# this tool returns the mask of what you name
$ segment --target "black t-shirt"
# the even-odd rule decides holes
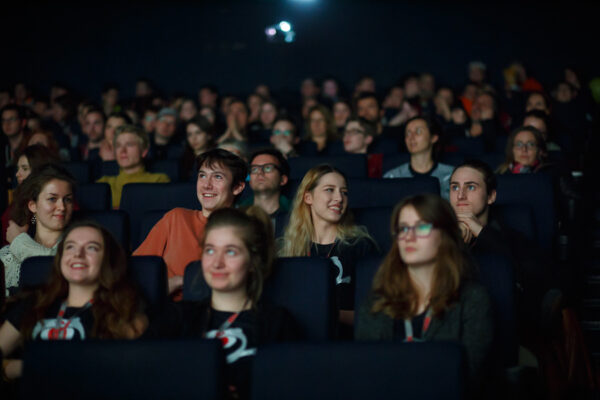
[[[413,334],[414,341],[418,341],[422,340],[423,332],[423,326],[425,319],[427,310],[422,313],[417,315],[411,319]],[[402,319],[398,319],[394,321],[394,338],[399,341],[404,341],[406,338],[405,321]]]
[[[57,317],[63,300],[59,300],[49,307],[43,319],[37,322],[32,332],[32,336],[25,340],[84,340],[89,338],[94,325],[94,316],[91,308],[87,307],[67,307],[64,315],[59,321]],[[5,317],[17,330],[21,330],[24,317],[33,307],[33,299],[28,299],[14,304],[7,312]]]
[[[246,397],[249,393],[249,377],[251,376],[252,358],[256,354],[258,342],[258,338],[256,328],[256,313],[249,311],[242,311],[231,325],[220,333],[219,329],[233,313],[218,311],[212,309],[209,324],[205,337],[209,339],[213,339],[220,338],[226,358],[226,363],[225,371],[227,383],[232,386],[234,386],[241,397]]]
[[[337,239],[334,243],[325,245],[314,243],[311,244],[311,257],[320,257],[329,258],[336,269],[335,280],[336,288],[336,292],[339,308],[343,310],[353,310],[354,306],[355,268],[357,260],[362,257],[369,254],[376,254],[377,248],[373,241],[367,238],[361,238],[359,239],[351,239],[346,242],[341,242]]]

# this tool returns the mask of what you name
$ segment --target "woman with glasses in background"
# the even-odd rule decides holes
[[[481,285],[467,280],[468,262],[464,255],[462,238],[455,214],[449,203],[436,195],[424,194],[406,198],[397,205],[392,213],[391,226],[395,240],[373,280],[372,291],[367,301],[359,310],[355,336],[359,340],[375,340],[408,342],[429,341],[447,341],[460,343],[465,349],[467,372],[471,389],[476,391],[482,382],[482,377],[486,370],[485,365],[491,348],[493,336],[493,326],[491,304],[487,292]]]
[[[537,129],[531,126],[525,126],[515,129],[508,138],[505,154],[505,162],[498,167],[497,173],[504,174],[510,173],[515,174],[537,172],[546,166],[545,162],[546,152],[546,144],[542,133]]]

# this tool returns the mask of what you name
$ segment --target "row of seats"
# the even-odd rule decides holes
[[[556,227],[554,195],[551,176],[522,174],[523,175],[498,175],[498,194],[496,203],[501,219],[510,226],[522,232],[529,238],[535,240],[545,249],[552,249]],[[348,185],[350,190],[349,207],[354,210],[355,217],[358,223],[366,226],[384,251],[389,247],[389,218],[394,205],[404,197],[419,193],[440,193],[439,180],[429,177],[393,179],[349,179]],[[197,198],[195,184],[191,183],[177,183],[159,184],[138,183],[124,185],[120,209],[125,212],[129,220],[130,234],[118,234],[120,227],[109,225],[109,219],[99,221],[105,224],[112,232],[121,237],[130,236],[130,242],[122,241],[126,248],[136,248],[146,236],[152,227],[165,212],[176,207],[195,209],[201,208]],[[82,185],[78,190],[77,200],[82,211],[104,211],[108,216],[110,207],[110,188],[106,183]],[[295,180],[288,185],[287,193],[291,198],[301,181]],[[252,194],[248,184],[241,198]],[[113,219],[126,219],[124,215],[118,217],[115,211]]]
[[[336,329],[336,313],[334,279],[334,268],[328,259],[318,259],[302,257],[277,258],[273,273],[265,283],[263,297],[273,303],[283,306],[290,311],[297,321],[305,337],[311,341],[325,341],[334,338]],[[494,255],[481,255],[476,258],[479,268],[479,280],[488,290],[491,296],[495,314],[496,330],[494,351],[505,367],[515,365],[517,353],[517,341],[514,296],[515,278],[510,260]],[[149,256],[133,256],[129,264],[131,278],[151,305],[158,305],[167,300],[166,268],[161,258]],[[377,257],[369,257],[357,261],[355,277],[355,303],[357,307],[364,303],[372,285],[372,281],[381,259]],[[21,269],[21,287],[37,287],[45,281],[51,268],[52,256],[26,258]],[[189,264],[185,271],[183,291],[183,300],[197,301],[209,296],[210,290],[203,278],[200,260]]]
[[[268,344],[258,350],[253,362],[251,382],[251,398],[264,400],[347,399],[362,399],[385,400],[390,398],[413,399],[463,399],[465,391],[464,378],[462,373],[463,357],[460,346],[449,343],[319,343],[301,343]],[[220,399],[224,398],[224,374],[222,349],[218,341],[196,340],[176,340],[170,341],[89,341],[77,342],[31,343],[25,351],[21,395],[25,400],[59,396],[63,398],[109,399]]]

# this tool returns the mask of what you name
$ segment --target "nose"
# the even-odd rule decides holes
[[[404,241],[416,241],[416,236],[414,226],[413,228],[408,230],[404,239],[406,240]]]
[[[459,193],[459,199],[465,199],[466,197],[466,188],[463,186],[464,187],[460,188]]]
[[[65,208],[65,204],[63,199],[59,199],[56,204],[56,207],[58,211],[63,211]]]

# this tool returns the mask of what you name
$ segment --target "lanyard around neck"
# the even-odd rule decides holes
[[[63,325],[63,318],[67,308],[67,300],[62,303],[55,321],[55,330],[53,335],[53,339],[66,339],[67,329],[74,318],[76,317],[88,309],[93,305],[93,298],[87,302],[74,314],[70,318],[66,319],[67,322]]]
[[[231,315],[221,324],[217,330],[216,337],[220,338],[225,335],[224,334],[225,330],[226,330],[233,324],[240,314],[245,308],[248,303],[249,299],[246,299],[242,308],[239,312],[236,312]]]
[[[404,321],[405,329],[405,333],[406,337],[404,341],[407,342],[411,342],[415,341],[413,330],[412,323],[410,319],[405,319]],[[432,316],[432,312],[431,308],[428,308],[423,322],[422,333],[422,337],[424,336],[430,325]]]

